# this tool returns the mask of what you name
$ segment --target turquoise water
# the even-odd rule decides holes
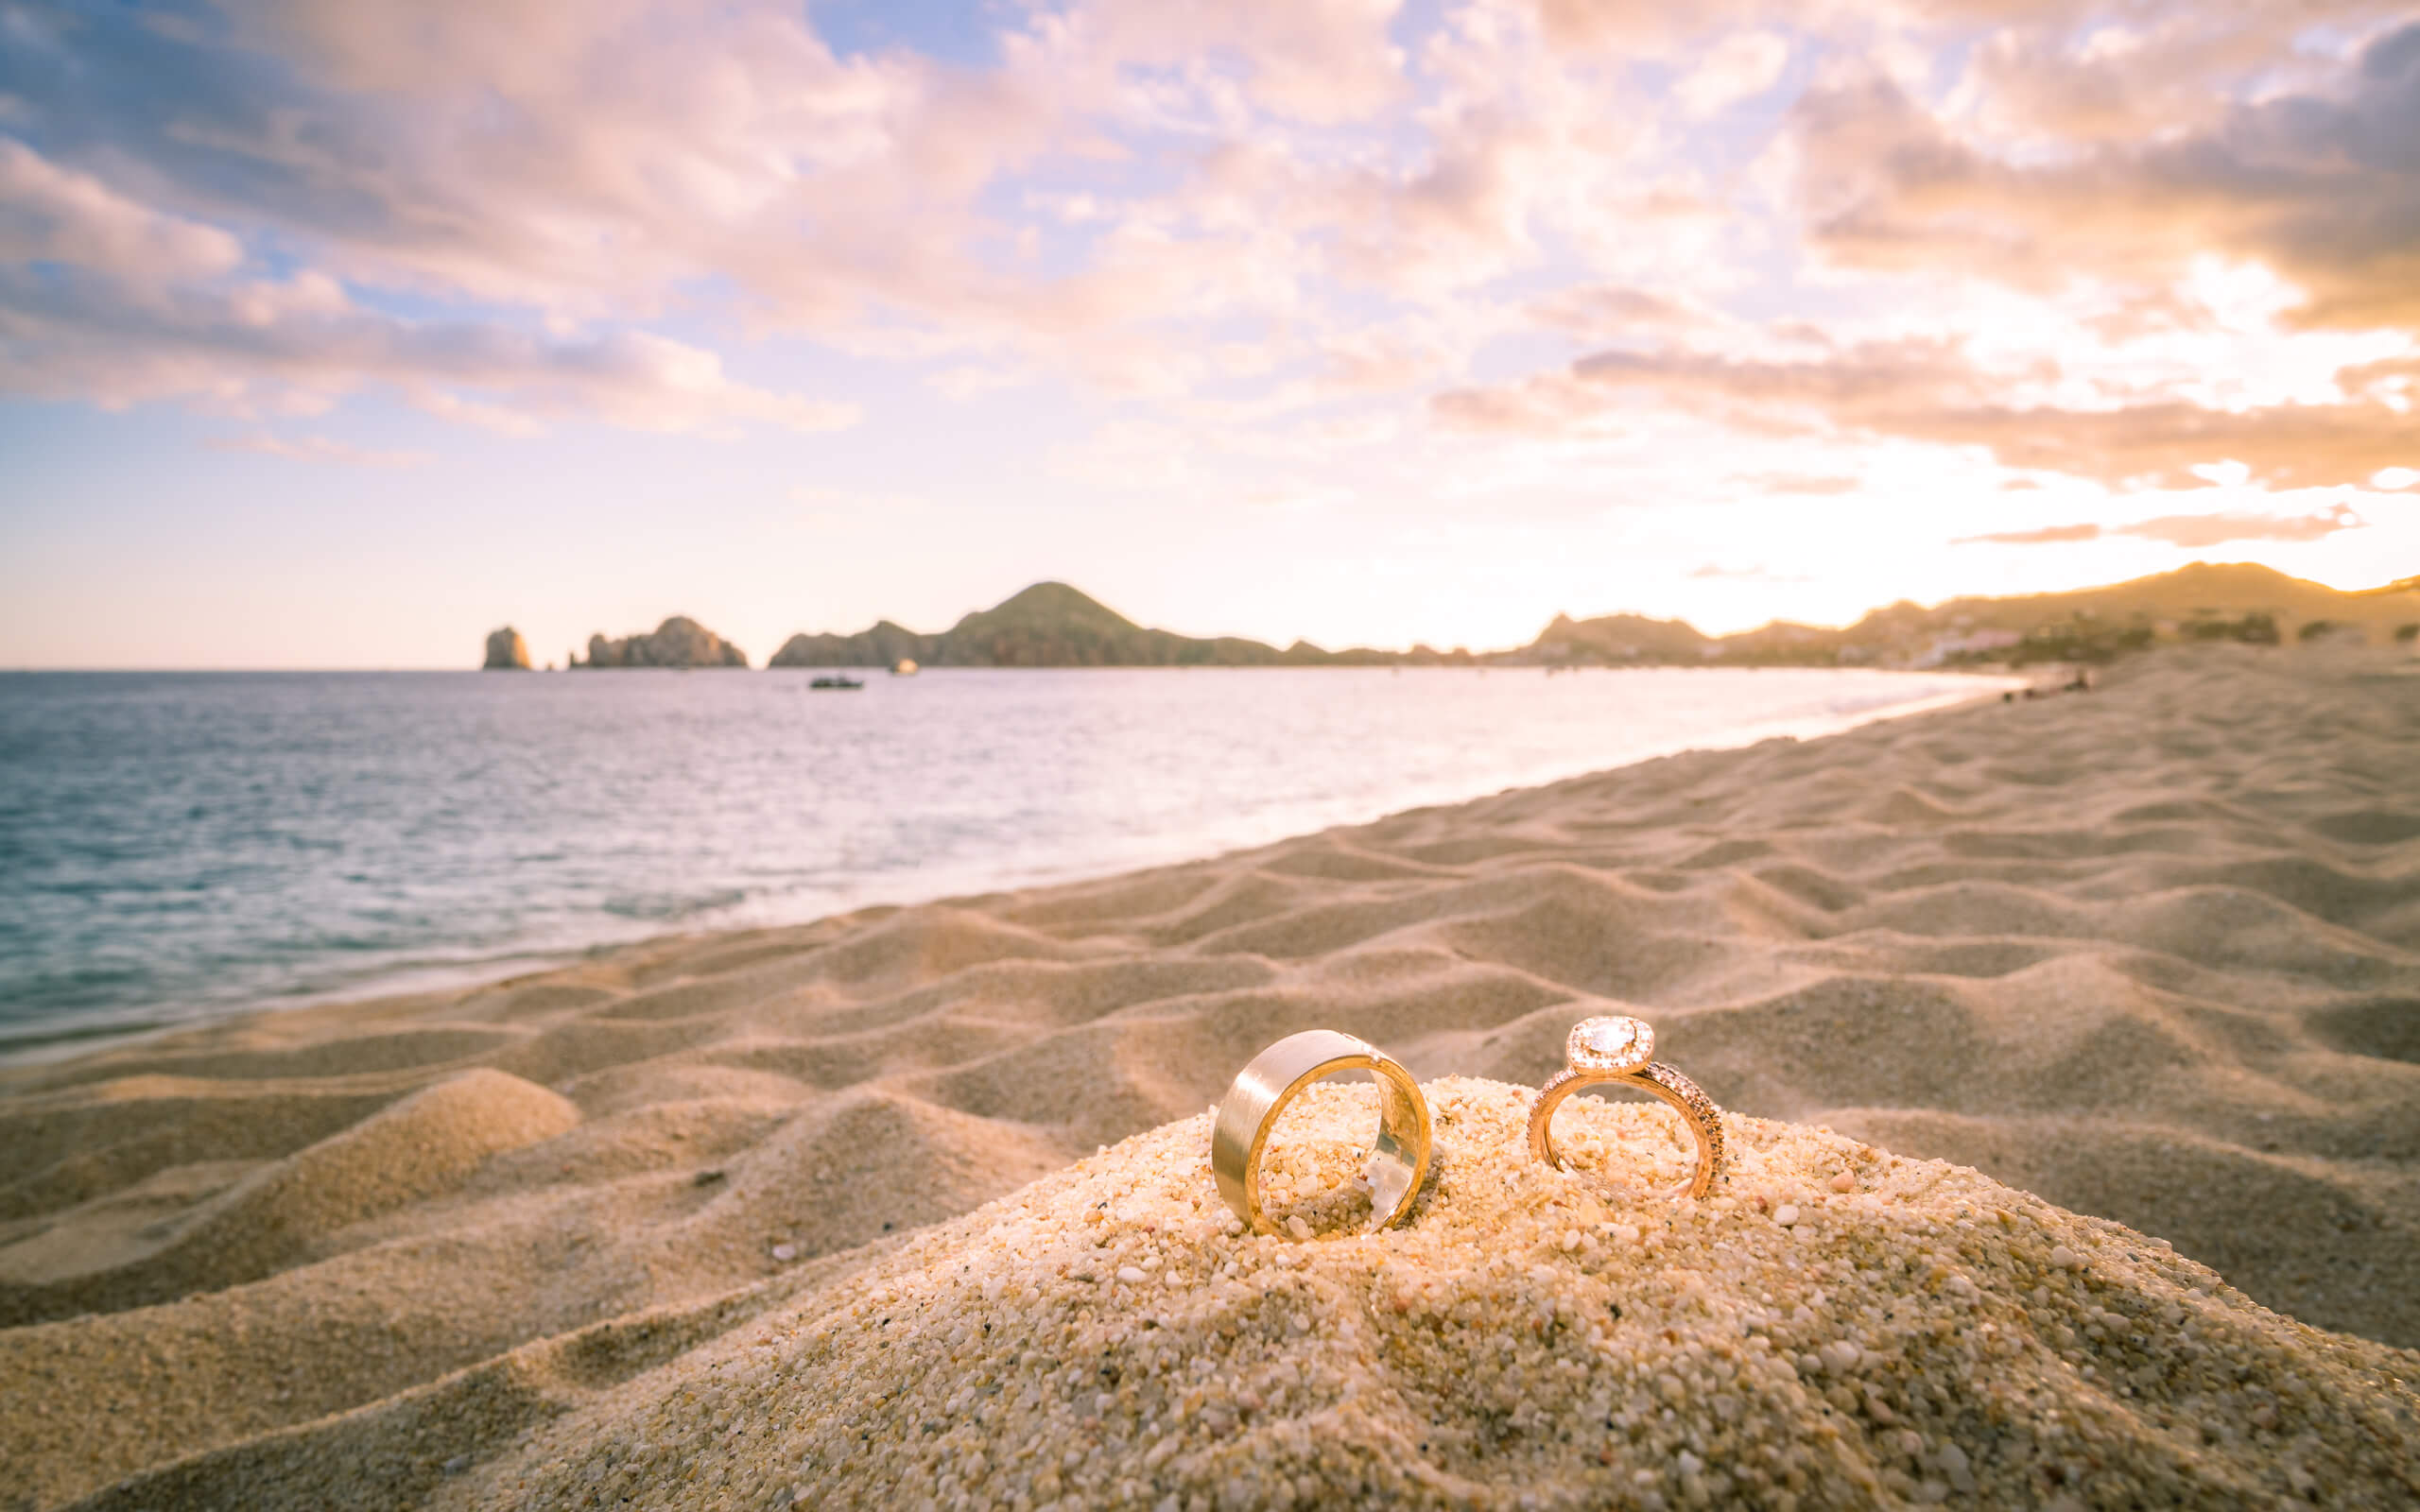
[[[0,1057],[274,1004],[493,975],[650,933],[796,920],[877,902],[906,902],[1126,869],[1594,770],[1687,747],[1822,732],[1977,687],[1953,676],[1848,671],[1639,670],[1546,677],[1535,669],[937,671],[846,693],[808,692],[806,673],[406,674],[0,674]]]

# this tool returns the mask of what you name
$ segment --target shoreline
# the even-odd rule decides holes
[[[678,936],[458,993],[284,1010],[0,1075],[0,1125],[27,1172],[0,1192],[0,1446],[32,1506],[526,1505],[606,1491],[642,1504],[1085,1500],[1286,1495],[1508,1506],[1526,1489],[1593,1503],[1691,1499],[1874,1501],[1979,1488],[2010,1503],[2274,1503],[2316,1486],[2348,1505],[2408,1503],[2420,1449],[2420,679],[2402,660],[2214,650],[2121,664],[2097,694],[1872,721],[1829,739],[1692,752],[1135,873],[738,933]],[[1259,1046],[1314,1025],[1368,1038],[1412,1069],[1439,1114],[1440,1175],[1402,1228],[1294,1245],[1234,1232],[1203,1169],[1206,1107]],[[1520,1113],[1576,1018],[1609,1010],[1651,1019],[1665,1057],[1720,1103],[1742,1165],[1706,1203],[1667,1203],[1646,1186],[1677,1153],[1660,1110],[1606,1108],[1599,1168],[1550,1174],[1520,1155]],[[1318,1170],[1350,1169],[1365,1089],[1338,1083],[1294,1136]]]
[[[1444,801],[1419,803],[1280,836],[1198,851],[1110,860],[1082,860],[993,876],[964,876],[941,885],[903,878],[895,887],[865,887],[844,907],[792,910],[758,903],[703,910],[698,927],[666,930],[634,921],[628,933],[607,933],[585,943],[502,948],[467,963],[407,964],[373,969],[342,985],[199,1010],[183,1019],[126,1028],[70,1023],[54,1032],[19,1034],[0,1025],[0,1089],[9,1068],[45,1064],[122,1044],[139,1043],[264,1014],[465,991],[610,957],[615,953],[665,941],[798,926],[879,909],[943,904],[958,899],[1103,880],[1136,872],[1214,860],[1357,825],[1381,822],[1395,815],[1607,774],[1677,754],[1737,749],[1773,738],[1821,739],[1876,721],[1914,717],[1989,699],[2030,679],[2012,674],[1933,670],[1907,675],[1968,679],[1986,686],[1886,706],[1877,714],[1859,711],[1818,718],[1777,717],[1741,725],[1737,738],[1711,745],[1677,741],[1612,766]],[[941,668],[940,674],[1041,671],[1167,672],[1373,672],[1371,667]],[[1586,670],[1748,673],[1763,669],[1644,667]],[[1485,675],[1487,668],[1414,667],[1414,671]],[[1544,674],[1536,667],[1495,668],[1508,674]],[[354,675],[297,670],[295,676]],[[612,671],[667,672],[679,669],[638,668]]]

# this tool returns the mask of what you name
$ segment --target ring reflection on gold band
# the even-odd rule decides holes
[[[1218,1107],[1212,1135],[1212,1167],[1221,1196],[1253,1230],[1276,1232],[1260,1203],[1260,1160],[1280,1112],[1302,1090],[1329,1075],[1354,1070],[1370,1070],[1379,1089],[1379,1125],[1368,1171],[1374,1211],[1366,1231],[1375,1232],[1397,1221],[1409,1208],[1426,1174],[1432,1149],[1432,1130],[1426,1099],[1409,1073],[1394,1059],[1357,1038],[1333,1031],[1312,1030],[1287,1037],[1264,1049],[1239,1073]]]
[[[1542,1085],[1532,1106],[1528,1132],[1530,1150],[1534,1159],[1562,1169],[1564,1164],[1554,1147],[1551,1129],[1553,1115],[1564,1099],[1591,1086],[1626,1085],[1652,1094],[1673,1108],[1694,1136],[1698,1160],[1692,1177],[1673,1194],[1703,1199],[1721,1173],[1727,1152],[1718,1108],[1695,1082],[1667,1063],[1646,1060],[1653,1046],[1653,1033],[1643,1022],[1627,1019],[1591,1019],[1575,1027],[1570,1037],[1567,1066]],[[1597,1042],[1616,1045],[1611,1055],[1591,1046],[1592,1034]]]

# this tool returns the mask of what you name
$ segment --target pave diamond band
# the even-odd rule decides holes
[[[1694,1175],[1682,1190],[1692,1198],[1703,1197],[1724,1168],[1727,1149],[1719,1108],[1695,1082],[1670,1065],[1648,1059],[1653,1048],[1653,1031],[1640,1020],[1623,1018],[1591,1018],[1575,1026],[1567,1042],[1567,1065],[1541,1086],[1531,1109],[1528,1134],[1532,1157],[1563,1169],[1553,1144],[1550,1122],[1563,1100],[1586,1087],[1612,1084],[1634,1086],[1659,1098],[1679,1114],[1695,1138],[1699,1157]]]
[[[1334,1031],[1311,1030],[1287,1037],[1264,1049],[1239,1073],[1217,1108],[1212,1132],[1212,1167],[1219,1192],[1232,1209],[1256,1232],[1277,1231],[1260,1205],[1260,1159],[1280,1112],[1306,1087],[1334,1074],[1359,1069],[1371,1072],[1379,1091],[1380,1123],[1367,1171],[1373,1210],[1367,1231],[1375,1232],[1392,1224],[1409,1210],[1426,1177],[1433,1144],[1428,1106],[1416,1082],[1403,1066],[1362,1040]]]

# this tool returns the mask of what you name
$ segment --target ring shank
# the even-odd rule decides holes
[[[1616,1072],[1566,1069],[1544,1084],[1533,1105],[1528,1134],[1533,1158],[1561,1169],[1564,1168],[1552,1144],[1551,1123],[1554,1112],[1567,1097],[1589,1087],[1614,1085],[1632,1087],[1651,1093],[1673,1108],[1695,1138],[1698,1162],[1692,1178],[1674,1193],[1703,1199],[1719,1173],[1724,1154],[1724,1140],[1714,1106],[1692,1080],[1663,1062],[1653,1062],[1634,1072]]]
[[[1395,1222],[1409,1208],[1425,1177],[1432,1146],[1431,1125],[1425,1099],[1408,1070],[1363,1040],[1330,1030],[1310,1030],[1285,1038],[1266,1048],[1239,1073],[1219,1107],[1212,1134],[1212,1166],[1219,1192],[1233,1211],[1256,1231],[1274,1231],[1260,1206],[1260,1160],[1279,1114],[1304,1089],[1329,1075],[1357,1069],[1372,1071],[1380,1091],[1380,1118],[1369,1174],[1374,1211],[1367,1230],[1374,1232]]]

